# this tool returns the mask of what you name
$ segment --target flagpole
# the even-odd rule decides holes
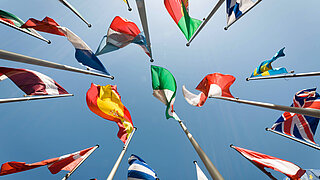
[[[43,37],[36,34],[32,33],[27,30],[13,25],[7,22],[0,19],[0,23],[1,23],[8,26],[20,31],[32,36],[37,38],[48,43],[49,44],[51,44],[51,41],[44,38]]]
[[[209,97],[212,98],[220,99],[224,100],[231,101],[239,103],[247,104],[261,107],[283,111],[294,113],[301,114],[318,118],[320,118],[320,110],[317,109],[305,108],[292,107],[279,105],[268,103],[258,102],[254,101],[242,100],[237,98],[221,97]]]
[[[132,132],[126,142],[118,158],[111,171],[107,179],[108,180],[113,180],[115,174],[120,164],[125,153],[130,142],[132,138],[132,137],[137,129],[135,126]]]
[[[145,5],[144,0],[136,0],[136,5],[137,5],[140,18],[142,26],[143,26],[143,30],[145,34],[148,48],[150,52],[150,58],[151,56],[150,62],[153,62],[154,61],[152,55],[151,45],[149,33],[147,19]]]
[[[259,166],[255,163],[249,159],[239,152],[233,147],[233,144],[231,144],[230,147],[236,150],[239,154],[245,158],[255,166],[259,169],[271,179],[273,180],[277,180],[271,173],[267,171],[263,168]]]
[[[211,18],[220,7],[225,0],[219,0],[208,16],[204,20],[200,25],[198,28],[187,43],[186,46],[190,46],[190,44],[192,41],[202,29]]]
[[[187,136],[192,145],[196,151],[198,155],[204,164],[210,175],[214,180],[225,180],[217,169],[213,164],[209,158],[205,153],[197,142],[193,137],[191,133],[189,132],[187,128],[174,111],[173,114],[173,116],[179,123],[181,127]]]
[[[291,74],[284,74],[276,75],[268,76],[264,76],[254,77],[246,78],[247,81],[252,80],[269,79],[286,78],[302,77],[315,76],[320,76],[320,72],[309,72],[307,73],[301,73],[293,74],[295,73]]]
[[[126,0],[127,5],[128,7],[128,11],[132,11],[132,9],[129,4],[129,0]]]
[[[269,128],[266,128],[266,131],[269,131],[282,136],[290,139],[303,144],[318,150],[320,150],[320,146],[315,145],[310,143],[308,143],[304,141],[293,137],[286,134],[281,133],[277,131],[273,130]]]
[[[71,4],[64,0],[59,0],[60,2],[68,8],[79,17],[82,21],[86,23],[89,28],[92,26],[92,25],[85,20],[80,14]]]
[[[35,100],[42,99],[57,98],[62,97],[75,96],[72,94],[62,94],[58,95],[51,95],[35,96],[31,96],[16,98],[0,99],[0,104],[2,103],[17,102],[24,101]]]
[[[86,154],[84,158],[78,163],[76,167],[73,168],[70,172],[65,175],[62,180],[66,180],[71,176],[74,171],[76,171],[76,169],[90,156],[98,147],[99,149],[99,145],[97,144],[94,148],[89,151],[88,154]]]
[[[252,7],[251,7],[244,13],[239,16],[241,17],[239,17],[234,21],[230,24],[225,27],[224,26],[224,30],[228,30],[228,28],[236,22],[243,16],[253,8],[259,3],[263,0],[257,0]]]
[[[107,78],[114,79],[114,77],[109,75],[104,74],[91,71],[84,70],[70,66],[60,64],[44,60],[28,56],[23,55],[16,53],[11,52],[3,50],[0,49],[0,59],[4,59],[6,60],[24,63],[41,66],[46,67],[63,70],[80,73],[93,75]]]

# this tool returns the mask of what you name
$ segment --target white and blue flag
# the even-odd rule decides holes
[[[227,26],[226,28],[230,26],[231,25],[243,15],[247,12],[262,0],[256,0],[258,1],[254,2],[251,0],[226,0],[226,4],[227,22]]]
[[[156,173],[155,172],[150,166],[146,164],[146,162],[139,157],[133,154],[132,154],[128,160],[129,165],[128,172],[128,180],[159,180]]]

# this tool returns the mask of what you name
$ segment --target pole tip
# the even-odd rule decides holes
[[[198,162],[197,161],[193,161],[194,164]]]
[[[98,144],[95,145],[99,148],[101,146]]]
[[[137,127],[134,127],[135,130],[137,130]]]
[[[93,26],[90,24],[88,24],[88,27],[91,28]]]
[[[269,131],[269,128],[265,128],[266,131]]]
[[[150,59],[150,62],[154,62],[154,59]]]
[[[111,76],[111,80],[114,80],[114,76]]]
[[[294,73],[296,71],[292,70],[291,69],[290,73]]]
[[[189,47],[190,45],[189,41],[187,44],[186,42],[186,46]]]
[[[233,144],[228,145],[232,148],[233,148]]]
[[[51,41],[49,39],[47,43],[50,44],[51,44]]]
[[[246,81],[249,81],[249,78],[246,78]]]
[[[128,8],[129,11],[132,11],[132,8]]]
[[[224,30],[228,30],[228,28],[226,27],[224,27]]]

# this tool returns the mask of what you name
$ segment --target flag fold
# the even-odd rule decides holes
[[[242,16],[244,14],[250,10],[255,4],[256,3],[251,0],[226,0],[226,4],[227,20],[227,26],[229,26]]]

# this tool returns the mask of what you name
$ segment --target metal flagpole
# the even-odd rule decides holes
[[[128,11],[132,11],[132,9],[129,4],[129,0],[126,0],[126,3],[128,7]]]
[[[295,141],[303,144],[316,149],[319,150],[320,150],[320,146],[318,145],[313,144],[305,142],[305,141],[295,138],[286,134],[281,133],[277,131],[273,130],[269,128],[266,128],[266,131],[269,131],[282,136],[293,140]]]
[[[118,168],[125,153],[130,142],[132,138],[132,137],[137,129],[136,127],[135,127],[127,140],[118,158],[111,171],[107,179],[108,180],[113,180],[115,174]]]
[[[27,30],[13,25],[7,22],[0,19],[0,23],[1,23],[8,26],[20,31],[30,35],[39,39],[48,43],[49,45],[51,42],[51,41],[44,38],[43,37],[33,33]]]
[[[181,127],[187,136],[189,140],[193,146],[197,153],[200,158],[204,164],[209,173],[212,178],[212,179],[217,180],[224,180],[224,179],[220,173],[217,169],[213,164],[209,158],[205,153],[197,142],[193,137],[192,135],[188,130],[184,124],[180,119],[175,112],[173,112],[173,116],[179,123]]]
[[[196,31],[187,43],[186,46],[190,46],[190,44],[192,41],[202,29],[211,18],[219,8],[225,0],[219,0],[208,16],[204,20],[200,25]]]
[[[239,17],[233,22],[225,27],[224,26],[224,30],[226,30],[237,21],[248,12],[253,8],[259,3],[263,0],[257,0],[252,7],[251,7],[244,13],[239,16],[241,17]]]
[[[41,66],[46,67],[63,70],[80,73],[93,75],[107,78],[114,79],[114,77],[109,75],[104,74],[91,71],[84,70],[77,68],[69,66],[56,63],[40,59],[32,57],[19,54],[3,50],[0,49],[0,59],[4,59],[6,60],[24,63]]]
[[[261,107],[283,111],[294,113],[301,114],[314,117],[320,118],[320,110],[317,109],[305,108],[291,107],[287,106],[277,105],[269,103],[258,102],[254,101],[242,100],[237,98],[221,97],[209,97],[212,98],[220,99],[224,100],[247,104]]]
[[[256,77],[246,78],[247,81],[252,80],[269,79],[286,78],[302,77],[313,76],[320,76],[320,72],[307,72],[309,73],[305,73],[289,74],[282,74],[278,75],[266,76],[262,76]]]
[[[84,22],[86,23],[89,28],[92,26],[92,25],[87,22],[80,14],[71,4],[64,0],[58,0],[67,7],[74,13]]]
[[[16,98],[0,99],[0,103],[18,102],[23,101],[35,100],[40,99],[58,98],[60,97],[75,96],[72,94],[62,94],[60,95],[51,95],[35,96],[31,96]]]
[[[259,166],[255,163],[249,159],[239,152],[233,147],[233,144],[231,144],[230,147],[234,149],[241,155],[244,157],[250,162],[254,165],[264,173],[271,179],[273,180],[277,180],[274,176],[273,177],[271,173],[267,171],[263,168]]]
[[[89,156],[99,147],[98,143],[94,148],[89,151],[82,160],[78,163],[76,167],[71,170],[71,171],[64,176],[62,180],[66,180],[71,176],[74,171],[76,171],[76,170]]]
[[[149,33],[147,19],[145,5],[144,0],[136,0],[136,3],[137,5],[140,18],[143,28],[143,30],[145,34],[148,48],[149,48],[150,54],[150,58],[151,56],[150,62],[153,62],[154,61],[152,55],[151,45]]]

